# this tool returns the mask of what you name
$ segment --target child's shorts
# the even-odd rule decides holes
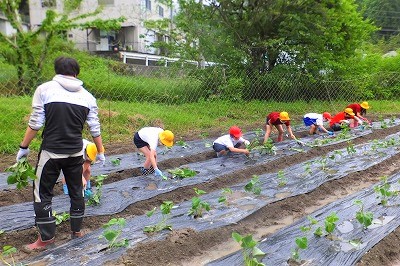
[[[135,145],[137,148],[141,148],[144,147],[149,146],[149,144],[141,139],[139,135],[138,136],[138,132],[136,132],[134,136],[134,137],[133,141]]]
[[[304,117],[303,120],[303,121],[306,127],[307,126],[315,125],[316,122],[317,121],[308,117]]]

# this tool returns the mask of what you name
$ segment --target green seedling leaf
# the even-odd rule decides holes
[[[121,162],[120,158],[116,158],[116,159],[111,160],[111,162],[113,165],[114,166],[119,166]]]
[[[307,237],[296,237],[295,242],[299,248],[304,249],[306,249],[308,246],[308,241]]]
[[[30,165],[26,158],[24,158],[26,157],[22,158],[16,163],[10,167],[9,167],[5,170],[12,173],[7,179],[7,183],[10,184],[16,184],[17,189],[21,189],[27,187],[29,183],[28,181],[30,180],[34,180],[38,177],[36,177],[34,168]]]
[[[179,178],[185,178],[192,177],[198,174],[197,173],[197,172],[193,170],[186,168],[181,168],[183,169],[178,168],[171,170],[168,170],[168,172],[172,174],[172,178],[178,177]]]
[[[153,210],[147,212],[146,215],[149,217],[151,217],[154,213],[157,208],[155,207],[154,206]]]

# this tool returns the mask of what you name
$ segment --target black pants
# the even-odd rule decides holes
[[[41,239],[44,241],[52,239],[55,235],[56,226],[55,219],[52,214],[52,207],[53,189],[62,169],[68,189],[70,198],[70,219],[71,231],[75,232],[79,232],[81,229],[85,207],[82,180],[82,165],[84,160],[82,156],[72,157],[65,157],[69,155],[58,155],[45,151],[40,151],[38,162],[36,169],[36,174],[37,178],[34,182],[33,190],[34,198],[35,221],[41,235]]]

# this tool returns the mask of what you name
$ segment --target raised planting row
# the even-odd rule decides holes
[[[393,176],[382,178],[382,182],[367,189],[327,205],[263,240],[258,244],[256,249],[245,244],[243,250],[208,264],[209,266],[228,265],[241,265],[252,260],[267,265],[290,265],[296,262],[303,265],[355,265],[365,253],[400,225],[399,195],[400,191],[400,173]]]
[[[148,240],[148,236],[143,232],[146,226],[162,223],[159,227],[162,231],[168,224],[175,230],[189,227],[198,231],[207,230],[236,223],[268,204],[289,197],[309,192],[327,181],[343,177],[352,172],[360,171],[362,168],[358,162],[358,158],[362,156],[364,160],[363,167],[368,168],[398,152],[394,147],[400,144],[398,134],[383,140],[353,147],[330,153],[326,156],[284,169],[288,177],[282,178],[282,172],[262,175],[253,178],[247,182],[239,184],[201,196],[197,196],[190,202],[185,202],[171,209],[169,213],[163,214],[158,211],[150,218],[144,215],[135,217],[126,221],[126,230],[122,229],[120,237],[129,241],[131,247],[144,240]],[[50,265],[61,263],[56,257],[49,258],[47,255],[60,253],[67,254],[61,259],[66,260],[73,264],[78,262],[78,258],[86,254],[90,260],[87,265],[95,265],[105,260],[113,260],[119,257],[124,253],[126,249],[107,250],[107,244],[99,242],[98,238],[104,234],[103,230],[98,230],[78,241],[72,241],[54,250],[50,250],[34,260],[41,261],[45,260]],[[192,215],[186,215],[193,210],[195,202],[199,203],[196,208],[203,208],[201,217],[194,219]],[[152,237],[156,238],[165,237],[165,233]],[[79,248],[79,245],[85,245],[84,249]]]
[[[281,149],[279,153],[275,156],[270,156],[263,154],[256,159],[246,160],[246,156],[239,154],[218,158],[214,158],[210,160],[182,166],[191,170],[197,174],[190,178],[178,178],[165,180],[152,176],[143,176],[130,178],[104,185],[97,181],[98,186],[93,197],[98,200],[92,206],[88,206],[85,212],[85,216],[92,216],[118,213],[122,211],[128,206],[136,202],[146,200],[161,194],[169,192],[182,187],[194,186],[205,182],[209,182],[217,178],[223,174],[233,173],[239,170],[257,166],[273,160],[299,152],[292,149]],[[8,231],[25,229],[33,226],[35,221],[31,218],[34,216],[33,205],[29,202],[0,207],[0,211],[8,215],[0,217],[1,230]],[[68,212],[69,206],[65,203],[69,200],[67,195],[60,195],[53,198],[53,210],[59,213]],[[328,160],[327,158],[323,158],[317,163],[324,167]],[[349,154],[355,149],[350,142],[346,152]],[[366,165],[358,164],[358,170],[362,170]],[[285,176],[284,172],[279,182],[284,182]],[[394,153],[387,151],[386,158]],[[386,157],[375,158],[378,162]],[[371,144],[365,144],[367,150]],[[293,174],[299,170],[292,170]],[[290,190],[290,185],[286,187]],[[328,155],[331,157],[336,155]]]

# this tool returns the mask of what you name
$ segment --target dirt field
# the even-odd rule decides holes
[[[239,245],[230,237],[233,230],[242,234],[253,234],[255,239],[261,239],[292,223],[298,219],[329,203],[370,186],[379,181],[380,176],[389,175],[397,172],[400,164],[400,155],[396,155],[364,171],[356,172],[340,179],[327,182],[321,186],[309,193],[285,199],[268,205],[236,224],[216,229],[197,232],[189,228],[182,230],[172,231],[165,240],[144,242],[131,249],[117,262],[107,263],[112,265],[203,265],[210,261],[240,249]],[[267,163],[231,174],[223,175],[211,181],[196,185],[197,188],[210,192],[247,180],[248,176],[277,171],[275,164],[284,164],[290,166],[325,154],[334,150],[346,147],[346,142],[335,145],[315,148],[305,153],[299,153],[279,159],[271,163]],[[364,256],[358,265],[396,265],[400,258],[398,251],[400,231],[396,230],[384,239]],[[144,214],[149,210],[159,205],[165,200],[171,200],[176,203],[190,200],[193,195],[192,187],[186,187],[177,189],[131,205],[118,215],[118,217],[130,217]],[[0,246],[11,245],[19,249],[25,244],[35,240],[37,236],[35,228],[15,232],[5,233],[0,236]],[[0,191],[0,207],[33,200],[31,189],[25,189],[21,191],[12,190]],[[184,158],[160,162],[159,166],[163,169],[172,168],[192,162],[204,161],[214,157],[214,152],[210,151]],[[380,130],[376,130],[371,134],[355,139],[352,143],[357,144],[381,138],[399,131],[400,126]],[[112,216],[85,217],[84,227],[87,232],[98,229],[105,223],[109,221]],[[109,175],[108,182],[113,182],[133,176],[139,175],[138,169],[129,169]],[[69,223],[63,223],[57,229],[57,245],[70,240]],[[107,147],[108,154],[121,154],[127,152],[132,152],[132,144],[117,144]],[[15,161],[14,156],[3,156],[0,164],[0,168],[4,169]],[[35,255],[18,252],[17,259],[21,261]],[[61,186],[57,186],[55,194],[61,194]],[[35,157],[30,155],[31,159]]]

